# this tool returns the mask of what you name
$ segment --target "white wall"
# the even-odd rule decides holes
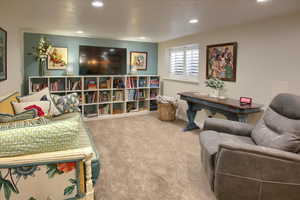
[[[1,81],[0,84],[0,96],[6,95],[8,92],[15,91],[21,91],[22,78],[23,70],[23,57],[22,50],[23,52],[22,41],[23,39],[21,30],[18,27],[15,22],[10,19],[6,16],[1,16],[1,12],[0,14],[0,27],[6,30],[8,39],[7,44],[7,55],[8,53],[7,60],[7,73],[8,79],[5,81]]]
[[[168,67],[166,55],[167,48],[177,46],[188,44],[200,44],[201,48],[200,59],[201,57],[200,69],[199,84],[192,84],[174,81],[164,80],[163,85],[163,94],[173,96],[182,91],[189,91],[210,92],[204,85],[206,70],[206,45],[230,42],[238,42],[237,81],[234,83],[226,82],[226,96],[233,98],[238,98],[241,96],[248,96],[253,97],[255,101],[267,105],[276,94],[283,92],[295,93],[300,95],[300,14],[277,18],[249,25],[242,25],[189,36],[165,42],[159,43],[159,52],[158,69],[159,73],[163,78],[168,76]],[[185,119],[186,104],[182,101],[179,110],[179,117]],[[206,116],[206,112],[199,112],[196,121],[201,123]],[[254,122],[258,116],[253,116],[250,121]]]

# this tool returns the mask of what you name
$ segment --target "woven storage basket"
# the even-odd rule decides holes
[[[163,121],[174,121],[176,118],[176,106],[170,103],[158,103],[158,109],[159,115],[159,119]]]

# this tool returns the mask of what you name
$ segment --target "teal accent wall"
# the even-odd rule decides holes
[[[36,46],[39,40],[42,36],[46,37],[54,46],[61,47],[68,47],[68,63],[73,67],[73,71],[77,76],[79,72],[79,45],[96,46],[108,47],[117,48],[127,48],[127,73],[131,72],[130,71],[130,51],[143,51],[148,52],[148,66],[146,71],[138,71],[139,75],[157,75],[158,53],[158,44],[156,43],[139,42],[127,41],[104,39],[62,36],[42,34],[30,33],[24,33],[24,81],[23,85],[24,91],[22,92],[28,93],[28,76],[38,76],[38,63],[34,59],[29,53],[32,52],[32,47]],[[65,70],[47,70],[46,73],[48,75],[65,75]]]

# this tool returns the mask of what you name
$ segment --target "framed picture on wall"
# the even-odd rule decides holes
[[[48,57],[48,70],[64,70],[67,68],[68,60],[68,48],[62,47],[53,47],[53,49],[51,51],[49,56]]]
[[[130,52],[130,61],[131,71],[132,69],[139,70],[147,70],[148,54],[147,52]]]
[[[234,43],[227,43],[223,44],[211,45],[207,46],[207,59],[206,74],[206,78],[208,79],[213,77],[218,78],[224,81],[230,81],[235,82],[236,80],[237,55],[237,42],[232,42]]]
[[[6,80],[7,78],[7,32],[3,29],[0,26],[0,81]]]

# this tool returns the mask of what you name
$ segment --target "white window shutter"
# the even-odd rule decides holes
[[[191,47],[193,48],[189,48],[185,51],[186,55],[186,75],[189,76],[198,76],[199,70],[199,48]]]
[[[185,73],[185,54],[183,49],[172,49],[170,52],[170,70],[171,74],[175,75],[179,75],[183,76]]]
[[[177,47],[169,49],[169,65],[170,75],[172,76],[183,77],[187,77],[194,76],[194,77],[198,76],[199,70],[199,46],[197,45],[188,45],[190,46],[178,47]]]

